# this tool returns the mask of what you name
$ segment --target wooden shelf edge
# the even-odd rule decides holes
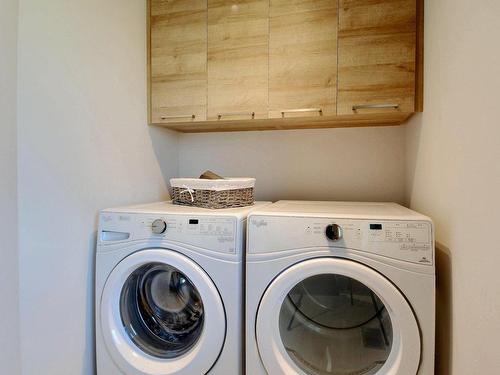
[[[424,91],[424,0],[416,0],[417,9],[416,12],[417,21],[416,44],[416,56],[415,79],[415,112],[423,112],[424,108],[424,97],[423,99]]]
[[[224,121],[185,122],[169,123],[152,123],[151,126],[163,127],[185,133],[222,132],[249,131],[280,130],[307,129],[336,128],[362,127],[385,126],[396,126],[404,123],[415,113],[411,113],[395,112],[397,113],[356,115],[343,115],[320,118],[315,117],[307,118],[274,119],[252,120]]]

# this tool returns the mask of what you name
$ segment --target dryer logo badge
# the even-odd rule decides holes
[[[268,225],[267,221],[266,221],[262,219],[258,220],[259,219],[252,219],[251,222],[252,225],[258,228],[260,227],[264,227]]]

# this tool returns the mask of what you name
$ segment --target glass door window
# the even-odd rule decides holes
[[[395,375],[399,374],[416,375],[419,366],[421,344],[417,322],[411,308],[402,294],[389,280],[376,271],[360,263],[346,259],[331,257],[307,259],[283,270],[269,285],[261,299],[256,321],[256,336],[259,352],[263,365],[270,375]]]
[[[384,365],[391,351],[392,341],[392,324],[386,308],[379,298],[369,287],[354,279],[343,275],[331,274],[319,274],[308,278],[295,285],[285,297],[279,315],[279,328],[281,339],[289,356],[298,367],[307,374],[316,375],[330,374],[337,375],[373,375]]]
[[[176,268],[167,264],[157,263],[150,263],[140,267],[128,277],[121,292],[120,303],[120,311],[123,324],[127,333],[133,342],[142,350],[152,356],[164,359],[179,357],[191,349],[201,335],[204,322],[204,308],[202,300],[198,291],[188,277]]]
[[[204,269],[187,256],[174,250],[159,248],[139,250],[121,260],[113,269],[106,280],[100,300],[98,326],[105,345],[114,362],[124,374],[160,374],[169,375],[192,374],[206,374],[217,360],[224,345],[227,325],[224,307],[219,291]]]

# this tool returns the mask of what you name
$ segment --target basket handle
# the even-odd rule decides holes
[[[193,193],[195,192],[194,189],[190,188],[186,185],[182,185],[182,186],[185,190],[180,191],[179,193],[180,195],[187,192],[189,193],[191,198],[191,202],[194,202],[194,198]]]

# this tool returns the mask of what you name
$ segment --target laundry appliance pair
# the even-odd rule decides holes
[[[96,347],[98,375],[241,375],[303,375],[346,374],[381,375],[429,375],[433,373],[434,331],[434,253],[432,224],[428,218],[395,204],[281,201],[271,205],[263,202],[247,208],[210,210],[173,205],[169,202],[106,210],[100,216],[96,264]],[[245,243],[247,243],[245,279]],[[244,347],[246,339],[246,370]]]

